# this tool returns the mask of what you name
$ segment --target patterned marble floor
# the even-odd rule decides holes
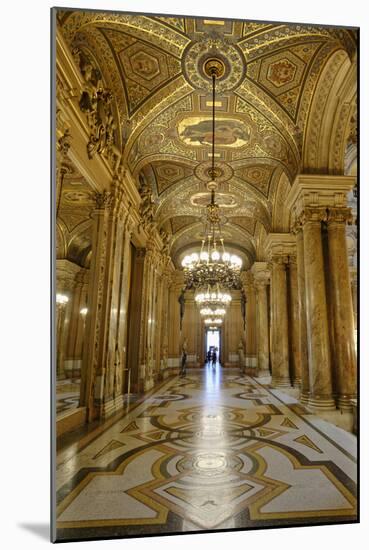
[[[79,402],[80,388],[80,380],[78,379],[73,380],[69,379],[65,379],[57,382],[56,389],[56,409],[57,415],[78,407]]]
[[[73,448],[65,449],[58,454],[57,483],[57,540],[68,540],[223,529],[347,522],[356,521],[356,437],[311,415],[293,399],[234,370],[223,370],[218,367],[215,372],[209,367],[201,371],[190,371],[185,378],[176,377],[164,383],[144,400],[133,405],[129,413],[114,419],[79,441]]]

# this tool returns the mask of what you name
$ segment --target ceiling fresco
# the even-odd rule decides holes
[[[91,53],[100,68],[104,81],[115,98],[117,141],[123,144],[123,157],[139,186],[143,180],[151,186],[155,203],[155,222],[169,234],[173,260],[185,250],[196,244],[209,195],[206,185],[210,180],[212,127],[211,122],[212,103],[211,82],[204,70],[204,63],[211,56],[215,56],[224,64],[224,73],[216,84],[215,112],[216,116],[215,161],[217,187],[216,200],[221,204],[227,241],[244,252],[245,258],[257,254],[260,236],[283,224],[278,217],[289,186],[301,168],[304,155],[306,124],[320,77],[331,58],[339,52],[350,61],[356,55],[356,34],[349,29],[293,24],[266,23],[165,16],[130,15],[122,13],[61,10],[57,13],[59,28],[71,52],[82,51]],[[62,199],[61,214],[69,231],[73,229],[72,214],[74,203],[88,209],[88,190],[69,179]]]
[[[63,177],[60,194],[57,198],[57,220],[56,243],[56,257],[59,259],[67,259],[83,267],[89,267],[90,255],[92,244],[92,221],[89,217],[94,205],[93,194],[90,187],[78,170],[71,161],[68,161],[68,170]]]

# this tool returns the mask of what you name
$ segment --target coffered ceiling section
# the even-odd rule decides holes
[[[116,106],[116,130],[119,134],[118,142],[124,144],[123,157],[140,186],[143,180],[152,188],[155,205],[155,218],[159,226],[172,235],[172,251],[195,242],[209,196],[206,185],[210,179],[212,130],[212,85],[204,69],[205,60],[216,56],[225,71],[216,84],[215,178],[218,184],[216,199],[221,205],[229,236],[239,247],[259,248],[253,239],[274,227],[277,201],[283,207],[279,183],[282,176],[287,187],[301,168],[306,125],[319,78],[332,57],[339,51],[349,60],[354,58],[356,50],[356,36],[353,30],[297,24],[279,24],[165,16],[152,16],[66,10],[59,11],[58,20],[60,31],[72,52],[78,49],[90,52],[98,64],[106,84],[113,94]]]

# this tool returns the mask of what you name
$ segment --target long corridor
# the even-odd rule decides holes
[[[187,372],[186,378],[172,377],[132,406],[126,414],[116,416],[72,445],[59,452],[57,462],[58,540],[69,540],[147,534],[255,527],[346,522],[356,520],[356,437],[314,416],[293,399],[251,377],[240,375],[237,369],[222,370],[218,365],[215,371],[208,367]]]

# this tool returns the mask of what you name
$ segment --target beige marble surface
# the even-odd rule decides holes
[[[254,527],[297,524],[306,518],[311,523],[346,521],[356,517],[355,485],[356,481],[355,437],[320,419],[304,408],[285,390],[271,388],[267,379],[256,379],[239,375],[239,370],[223,369],[218,364],[216,369],[190,370],[185,378],[176,377],[168,381],[124,416],[91,434],[70,449],[65,448],[58,457],[57,483],[58,495],[58,540],[91,537],[98,532],[115,535],[171,532],[238,527]]]

